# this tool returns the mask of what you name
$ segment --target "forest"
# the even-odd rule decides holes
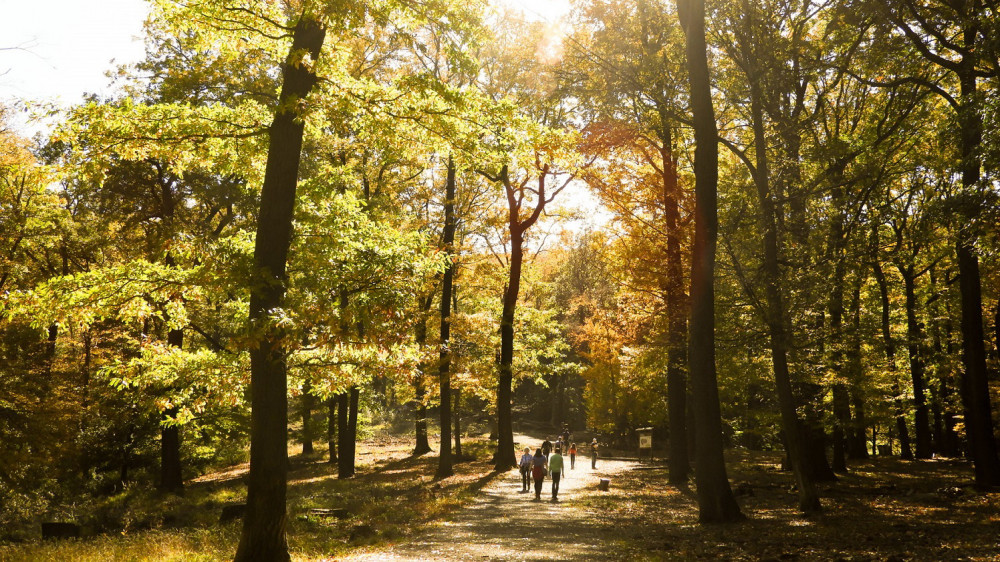
[[[144,59],[109,72],[115,94],[86,96],[64,110],[4,99],[0,112],[0,559],[141,559],[150,542],[184,539],[173,559],[300,560],[348,555],[367,525],[354,525],[350,539],[325,536],[329,509],[393,509],[392,467],[403,462],[422,487],[420,508],[395,517],[426,523],[462,507],[487,478],[501,478],[516,466],[525,433],[540,441],[568,427],[583,445],[593,436],[611,456],[636,457],[639,429],[650,428],[659,469],[644,473],[650,490],[690,492],[686,520],[705,530],[755,519],[746,488],[731,478],[770,458],[789,517],[812,522],[838,510],[838,492],[851,475],[891,466],[899,480],[938,470],[948,491],[987,508],[974,516],[992,528],[968,559],[1000,557],[996,544],[1000,482],[1000,17],[998,0],[575,0],[559,20],[541,18],[505,2],[478,0],[149,0]],[[130,554],[55,554],[38,539],[46,522],[73,522],[73,536],[144,537]],[[315,506],[289,483],[309,476],[340,487]],[[55,124],[30,138],[11,124],[24,111]],[[181,517],[231,503],[243,505],[235,521],[219,529],[218,515]],[[205,490],[235,466],[226,486]],[[664,505],[647,496],[650,515]]]

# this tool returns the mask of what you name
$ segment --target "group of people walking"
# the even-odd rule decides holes
[[[541,500],[541,492],[546,475],[551,477],[551,502],[557,502],[560,482],[564,471],[564,463],[563,452],[566,442],[560,436],[553,449],[553,445],[547,438],[532,456],[529,447],[524,448],[519,464],[520,471],[522,478],[522,493],[529,492],[531,482],[533,479],[536,502]],[[570,443],[566,450],[570,460],[570,469],[574,469],[577,451],[576,443]],[[592,470],[596,468],[597,451],[598,445],[595,437],[591,445]]]

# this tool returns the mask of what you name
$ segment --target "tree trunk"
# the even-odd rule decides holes
[[[454,207],[456,192],[456,171],[453,159],[449,156],[447,168],[446,195],[444,204],[445,220],[443,236],[443,246],[449,261],[442,279],[442,294],[440,306],[440,331],[441,343],[439,359],[440,413],[440,450],[438,467],[436,473],[436,478],[445,478],[453,474],[453,467],[451,435],[451,379],[450,368],[451,364],[450,339],[452,294],[455,267],[454,262],[454,247],[455,224]]]
[[[523,244],[522,233],[515,229],[511,234],[511,257],[508,284],[504,293],[500,332],[501,344],[498,373],[497,407],[498,437],[497,448],[494,460],[496,472],[504,472],[516,466],[514,450],[511,409],[514,318],[519,289],[523,257]]]
[[[800,510],[807,513],[821,511],[821,504],[812,477],[807,469],[806,452],[792,388],[787,358],[789,346],[779,259],[778,236],[774,203],[769,184],[769,167],[762,105],[758,82],[751,75],[750,82],[751,113],[755,141],[756,169],[754,176],[759,201],[764,257],[762,270],[765,277],[765,296],[767,304],[767,323],[769,331],[772,363],[788,454],[797,482]]]
[[[251,332],[259,334],[251,352],[251,443],[247,506],[242,533],[235,557],[237,561],[289,561],[286,538],[287,442],[287,371],[282,331],[268,318],[271,311],[282,306],[285,293],[287,257],[291,239],[296,188],[303,136],[304,124],[295,110],[300,101],[307,96],[317,82],[312,65],[300,64],[305,52],[317,61],[325,36],[325,28],[315,19],[303,18],[295,25],[289,55],[282,68],[282,86],[272,123],[259,212],[254,255],[255,278],[252,282],[249,312]]]
[[[960,278],[962,353],[964,369],[961,381],[961,392],[965,413],[965,422],[974,469],[976,485],[980,487],[1000,486],[1000,461],[993,429],[985,348],[983,320],[981,282],[974,227],[980,222],[981,206],[977,203],[965,204],[966,215],[959,232],[956,247]],[[961,90],[961,108],[958,116],[961,127],[962,182],[964,194],[971,198],[980,188],[980,149],[982,142],[982,119],[977,109],[978,99],[976,69],[977,57],[974,52],[978,35],[978,20],[975,13],[969,15],[967,27],[963,31],[965,45],[969,50],[960,62],[958,71]]]
[[[901,446],[901,458],[908,459],[913,458],[909,440],[901,391],[898,382],[895,364],[895,344],[891,334],[890,302],[887,281],[878,256],[878,243],[877,224],[873,228],[871,245],[872,269],[880,291],[881,313],[881,327],[886,357],[892,381],[892,386],[891,390],[895,413],[896,427]]]
[[[717,208],[718,160],[718,134],[715,121],[705,38],[705,8],[703,0],[677,0],[678,17],[686,36],[686,50],[695,138],[694,168],[696,181],[695,230],[692,252],[689,370],[696,418],[696,480],[699,509],[699,520],[703,523],[731,522],[744,519],[730,487],[723,453],[723,442],[717,376],[715,365],[714,274],[718,226]]]
[[[338,458],[338,478],[349,478],[353,476],[353,456],[351,452],[350,441],[349,411],[350,391],[337,395],[338,407],[338,447],[339,451]]]
[[[181,442],[179,425],[173,424],[161,428],[161,463],[160,488],[172,492],[180,492],[183,488],[183,483],[180,448]],[[177,329],[168,331],[167,342],[170,346],[181,348],[183,343],[183,330]],[[163,413],[163,419],[175,418],[178,412],[178,407],[167,408]]]
[[[867,425],[864,392],[860,385],[863,376],[862,361],[861,322],[861,301],[860,296],[863,279],[859,276],[855,285],[852,297],[852,326],[850,360],[850,399],[854,410],[853,423],[848,442],[848,456],[853,459],[868,459],[869,455],[866,443],[866,429]]]
[[[461,401],[462,393],[460,388],[456,388],[452,392],[454,396],[454,409],[453,413],[454,425],[454,454],[456,458],[462,459],[461,440],[462,431],[461,418]]]
[[[341,458],[346,458],[346,465],[348,469],[348,477],[354,476],[356,472],[356,459],[357,431],[359,408],[359,401],[360,391],[359,387],[355,385],[350,388],[349,395],[349,407],[347,425],[348,425],[346,447],[341,446]]]
[[[669,446],[668,479],[671,484],[678,485],[686,483],[691,469],[688,454],[686,414],[687,380],[683,369],[687,354],[687,331],[685,297],[683,289],[684,278],[681,251],[680,214],[677,160],[673,154],[672,137],[667,118],[664,114],[661,118],[661,157],[663,173],[664,216],[667,243],[664,281],[668,319],[667,350],[668,355],[667,374],[667,400],[670,434]]]
[[[833,435],[833,454],[832,471],[839,473],[844,473],[848,471],[846,462],[847,454],[847,432],[851,426],[850,413],[850,397],[847,385],[841,383],[833,384],[833,408],[835,420]]]
[[[415,441],[414,456],[419,456],[432,451],[428,441],[427,420],[427,408],[424,401],[426,394],[425,381],[424,377],[427,370],[427,365],[424,361],[418,364],[418,372],[414,380],[415,398]],[[420,317],[415,327],[415,334],[414,341],[418,348],[422,348],[426,343],[427,329],[425,316],[433,301],[431,294],[420,299]]]
[[[338,463],[337,446],[337,405],[337,397],[329,397],[326,401],[328,411],[327,426],[327,438],[329,450],[329,454],[328,463],[333,464]]]
[[[844,297],[846,271],[845,252],[846,239],[844,224],[845,205],[843,188],[844,182],[842,166],[834,165],[828,173],[832,181],[831,196],[833,203],[833,215],[831,219],[827,257],[834,265],[834,271],[828,307],[830,323],[829,337],[830,357],[830,367],[836,374],[837,378],[833,385],[833,410],[834,418],[832,471],[840,473],[847,473],[847,439],[851,428],[850,395],[847,384],[850,372],[844,360],[844,349],[845,341],[843,329]]]
[[[914,397],[915,417],[915,431],[916,443],[915,457],[919,459],[931,459],[931,439],[929,415],[925,392],[925,385],[923,371],[923,359],[921,351],[921,343],[923,336],[916,314],[915,273],[912,265],[906,266],[900,264],[898,268],[904,281],[907,324],[907,344]]]
[[[301,400],[301,408],[302,428],[301,432],[302,450],[303,456],[314,453],[312,430],[311,425],[312,412],[315,406],[315,398],[312,394],[312,387],[311,382],[307,380],[303,385]]]

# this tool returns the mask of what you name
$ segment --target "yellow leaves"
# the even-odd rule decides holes
[[[126,98],[114,104],[90,103],[73,109],[68,119],[52,137],[75,147],[74,157],[66,164],[81,175],[100,180],[115,157],[130,160],[156,159],[168,164],[173,172],[182,175],[187,170],[210,169],[219,174],[235,174],[252,181],[262,176],[263,141],[259,138],[270,124],[270,113],[267,107],[256,101],[244,100],[236,108],[218,104],[199,106],[184,104],[164,104],[148,105]]]

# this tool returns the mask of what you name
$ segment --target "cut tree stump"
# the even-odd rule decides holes
[[[601,478],[599,482],[598,489],[601,491],[608,491],[610,487],[610,479],[606,478]]]

